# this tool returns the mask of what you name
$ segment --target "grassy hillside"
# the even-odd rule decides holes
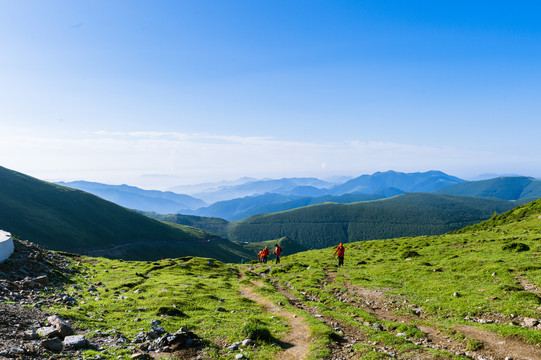
[[[271,240],[260,242],[253,242],[237,243],[246,249],[252,252],[252,257],[246,259],[253,260],[257,260],[257,255],[265,246],[269,249],[271,253],[270,260],[274,259],[274,255],[272,255],[274,248],[275,244],[279,244],[283,251],[282,256],[285,256],[309,250],[306,247],[286,237],[275,240]]]
[[[515,207],[512,202],[495,199],[488,199],[420,193],[409,193],[387,199],[347,204],[326,203],[273,214],[263,214],[229,224],[228,239],[235,241],[262,241],[286,236],[309,248],[320,248],[330,246],[341,242],[345,243],[360,240],[381,239],[402,236],[427,235],[442,234],[489,218],[495,212],[501,213]]]
[[[487,197],[492,197],[507,200],[524,200],[531,201],[541,197],[541,180],[528,177],[500,177],[486,180],[466,182],[441,188],[435,191],[436,193],[460,195],[466,196]]]
[[[194,227],[213,233],[224,238],[227,237],[227,227],[229,223],[228,221],[220,218],[210,217],[204,217],[191,215],[173,214],[159,214],[152,212],[139,212],[145,215],[156,220]]]
[[[142,260],[191,255],[198,255],[202,256],[219,244],[222,248],[221,253],[216,253],[217,257],[226,261],[238,261],[241,257],[225,248],[230,243],[212,234],[186,227],[180,228],[171,224],[164,224],[85,192],[49,183],[0,167],[0,227],[23,239],[29,240],[52,249],[78,253],[98,253],[108,256]]]
[[[75,308],[54,301],[48,309],[71,321],[93,342],[102,337],[120,332],[132,340],[139,331],[149,331],[152,319],[159,319],[166,331],[172,333],[183,326],[202,339],[203,347],[196,353],[178,353],[179,358],[233,359],[241,353],[245,359],[273,359],[300,344],[287,335],[299,330],[291,319],[298,316],[307,327],[300,337],[311,342],[306,359],[348,358],[369,360],[390,358],[403,360],[422,359],[541,359],[541,333],[537,325],[541,303],[541,199],[452,234],[346,243],[345,266],[339,269],[332,248],[313,250],[283,257],[281,264],[249,264],[232,266],[197,258],[172,259],[153,263],[120,261],[97,258],[79,258],[73,285],[67,285],[64,292],[79,302]],[[82,356],[98,356],[105,359],[128,359],[139,344],[129,343],[102,351],[82,350]],[[229,346],[246,338],[254,337],[256,346],[242,346],[230,351]],[[250,292],[272,302],[274,306],[263,306]],[[97,286],[91,292],[90,280]],[[279,315],[284,313],[295,314],[290,317]],[[130,313],[130,321],[126,321],[126,313]]]

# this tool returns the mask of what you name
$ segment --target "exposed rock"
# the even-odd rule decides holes
[[[74,334],[74,331],[72,327],[57,315],[53,315],[47,318],[47,319],[49,323],[55,327],[58,331],[61,337],[65,337]]]
[[[158,336],[166,333],[166,330],[162,327],[164,326],[158,325],[154,325],[150,327]]]
[[[38,332],[39,336],[46,338],[52,338],[59,337],[60,335],[59,331],[54,327],[50,326],[51,327],[44,327],[37,329],[37,334]]]
[[[88,346],[88,340],[82,335],[69,335],[64,338],[64,342],[63,343],[66,348],[76,349],[87,348]]]
[[[147,360],[151,359],[151,356],[148,354],[139,352],[131,355],[130,358],[136,360]]]
[[[539,324],[539,321],[537,319],[531,318],[524,318],[523,322],[525,327],[532,328]]]
[[[63,344],[61,340],[57,338],[52,338],[54,339],[47,339],[43,340],[40,342],[40,346],[46,349],[56,352],[61,351],[63,348]]]

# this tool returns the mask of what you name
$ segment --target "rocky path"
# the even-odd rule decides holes
[[[281,345],[284,350],[275,358],[281,360],[298,360],[305,359],[309,352],[310,338],[310,329],[303,319],[291,312],[286,310],[260,295],[255,291],[253,287],[245,286],[240,289],[241,296],[248,298],[261,305],[267,312],[275,314],[286,319],[291,329],[281,341]],[[254,286],[261,286],[261,283],[255,283]]]
[[[419,311],[419,316],[409,315],[397,315],[394,310],[399,310],[401,306],[385,297],[385,292],[378,290],[369,290],[345,282],[346,291],[337,295],[350,300],[350,305],[360,307],[380,319],[396,322],[413,323],[417,325],[420,330],[427,334],[427,338],[418,344],[421,345],[447,351],[453,354],[461,356],[467,356],[477,359],[492,359],[497,360],[502,359],[526,360],[541,359],[541,348],[510,337],[504,337],[489,331],[473,326],[466,325],[456,326],[453,329],[469,338],[474,339],[483,344],[483,348],[475,351],[468,351],[465,343],[440,331],[437,327],[429,325],[429,319],[424,318],[421,314],[420,309],[415,306],[411,307],[412,312]],[[353,296],[357,301],[351,299]]]
[[[541,359],[541,347],[529,344],[516,338],[502,336],[474,326],[465,325],[457,326],[450,330],[476,340],[483,345],[481,349],[473,350],[467,348],[466,342],[458,337],[442,331],[440,327],[432,325],[429,318],[422,316],[422,309],[412,304],[387,297],[384,290],[375,290],[363,288],[346,282],[341,290],[334,290],[333,295],[340,301],[362,309],[382,321],[389,321],[416,325],[427,336],[422,339],[410,339],[418,347],[414,354],[408,354],[408,359],[433,359],[433,353],[429,349],[440,350],[449,353],[450,357],[438,357],[438,359],[446,359],[455,356],[480,360],[534,360]],[[275,284],[276,289],[289,299],[291,304],[319,318],[341,336],[332,348],[332,359],[338,360],[359,358],[353,351],[352,347],[357,344],[364,344],[370,346],[373,351],[382,353],[391,358],[400,356],[394,348],[375,342],[371,342],[361,328],[349,325],[335,318],[321,315],[316,308],[308,307],[291,294],[287,289]],[[336,274],[329,271],[328,278],[322,284],[322,288],[327,284],[334,281]],[[368,326],[377,327],[382,331],[386,331],[380,324],[363,323]],[[402,310],[409,307],[410,314],[397,314],[396,310]]]

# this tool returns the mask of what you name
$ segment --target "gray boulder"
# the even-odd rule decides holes
[[[63,348],[63,344],[61,340],[57,338],[52,338],[54,339],[47,339],[43,340],[40,342],[40,346],[48,350],[55,352],[61,351]]]
[[[65,348],[76,349],[87,348],[88,346],[88,340],[82,335],[69,335],[64,338],[64,342],[63,343]]]
[[[48,322],[56,328],[59,332],[61,337],[65,338],[64,337],[75,334],[73,328],[57,315],[52,315],[47,318]]]

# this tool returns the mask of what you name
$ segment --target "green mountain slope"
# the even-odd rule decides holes
[[[210,250],[221,246],[221,251],[214,251],[219,259],[227,261],[237,261],[241,258],[237,253],[239,249],[231,243],[212,234],[188,227],[179,228],[178,226],[159,222],[90,194],[77,190],[42,181],[0,166],[0,227],[23,239],[28,240],[52,249],[84,254],[91,253],[107,256],[141,260],[190,255],[205,256]],[[232,252],[227,249],[230,244],[236,249]]]
[[[206,217],[190,215],[174,214],[158,214],[154,212],[145,212],[141,211],[140,213],[153,219],[160,221],[164,221],[176,224],[189,226],[201,229],[212,233],[224,238],[227,238],[227,227],[229,223],[228,221],[220,218],[212,217]]]
[[[541,333],[538,326],[541,301],[541,242],[541,199],[457,232],[429,237],[423,236],[359,242],[345,244],[345,265],[339,268],[333,254],[334,248],[312,250],[283,257],[281,263],[229,265],[202,258],[185,258],[151,262],[130,262],[97,258],[78,258],[73,265],[76,271],[67,274],[74,283],[66,284],[64,292],[78,300],[78,306],[68,306],[56,300],[47,300],[48,310],[58,314],[86,332],[121,333],[132,341],[151,327],[150,319],[158,319],[165,330],[171,333],[182,327],[194,332],[202,341],[202,347],[182,348],[181,352],[161,354],[173,358],[190,358],[227,359],[240,358],[269,360],[288,356],[287,350],[301,350],[298,338],[308,340],[306,359],[352,358],[357,359],[504,359],[541,359]],[[132,342],[121,342],[99,355],[105,359],[130,359]],[[251,336],[256,345],[240,345],[233,351],[229,345],[241,342]],[[96,356],[93,348],[80,350],[83,357]],[[89,275],[98,285],[92,290],[87,288]],[[138,314],[126,322],[126,313],[134,313]],[[144,339],[145,349],[155,342]],[[100,336],[89,338],[93,345]]]
[[[441,188],[435,191],[435,193],[481,197],[492,197],[507,200],[525,200],[530,201],[541,197],[541,180],[529,177],[515,176],[517,177],[500,177],[486,180],[466,182],[452,185]]]
[[[497,199],[489,199],[422,193],[409,193],[386,199],[348,204],[326,203],[273,214],[263,214],[229,224],[228,239],[235,241],[262,241],[286,236],[309,248],[320,248],[334,245],[340,242],[344,243],[362,240],[381,239],[404,236],[443,234],[487,219],[495,212],[501,213],[515,207],[514,203]]]
[[[272,255],[274,248],[275,244],[279,244],[283,251],[282,256],[285,256],[309,250],[306,247],[286,237],[275,240],[271,240],[260,242],[251,242],[237,243],[246,249],[251,251],[254,256],[249,260],[257,259],[257,255],[265,246],[269,249],[271,253],[270,260],[274,259],[274,255]]]

